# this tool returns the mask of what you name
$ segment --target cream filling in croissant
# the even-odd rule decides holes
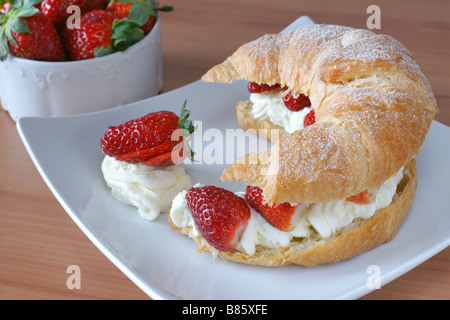
[[[313,108],[312,107],[306,107],[299,111],[294,112],[289,110],[285,105],[282,99],[284,92],[280,90],[274,90],[269,92],[259,93],[251,93],[249,100],[253,103],[251,111],[253,117],[262,120],[269,118],[271,122],[283,128],[288,134],[304,128],[304,120],[306,116]]]
[[[342,200],[331,201],[326,203],[303,204],[298,207],[301,217],[292,231],[282,231],[272,226],[255,210],[251,208],[251,217],[236,249],[251,256],[255,254],[257,245],[269,248],[288,247],[293,238],[304,238],[316,233],[320,238],[325,239],[337,233],[344,228],[349,225],[356,219],[366,219],[372,217],[377,210],[384,208],[390,205],[397,189],[397,186],[403,178],[404,172],[402,167],[397,173],[382,184],[374,192],[373,202],[363,205],[357,204],[353,202]],[[186,190],[181,192],[175,197],[170,212],[170,216],[173,222],[177,227],[182,228],[190,227],[190,237],[202,236],[195,223],[192,214],[187,205],[185,197],[187,192]],[[237,195],[244,197],[244,192],[238,192]],[[202,186],[198,183],[196,187]]]

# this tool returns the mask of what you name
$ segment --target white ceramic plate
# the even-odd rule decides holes
[[[57,118],[21,118],[18,122],[18,130],[29,153],[41,175],[55,196],[70,216],[94,244],[122,271],[147,294],[155,299],[354,299],[369,293],[377,283],[372,281],[378,274],[382,286],[405,273],[450,245],[450,198],[447,194],[450,190],[449,151],[450,128],[437,122],[433,123],[422,152],[417,158],[419,186],[413,206],[397,235],[392,241],[353,258],[336,264],[319,266],[311,269],[295,266],[277,268],[259,267],[228,262],[197,251],[197,245],[191,240],[171,230],[167,220],[167,214],[162,214],[154,223],[140,218],[136,209],[121,204],[112,197],[104,182],[100,168],[103,157],[99,142],[106,128],[157,110],[169,110],[177,112],[186,98],[194,120],[202,121],[198,130],[210,133],[210,141],[203,135],[203,141],[193,141],[199,163],[184,165],[194,183],[213,184],[235,191],[242,190],[244,186],[234,183],[220,181],[219,177],[226,164],[206,164],[222,158],[212,152],[212,142],[228,129],[238,129],[234,108],[235,102],[248,97],[245,82],[239,81],[229,85],[200,83],[199,81],[168,93],[126,106],[90,114]]]

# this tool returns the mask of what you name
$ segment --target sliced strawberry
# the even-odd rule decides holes
[[[315,123],[315,112],[313,108],[305,117],[304,120],[304,127],[306,127]]]
[[[367,204],[371,202],[372,195],[371,191],[370,193],[367,189],[355,195],[346,198],[346,201],[353,202],[357,204],[363,205]]]
[[[300,210],[297,210],[300,205],[293,206],[286,202],[287,203],[268,205],[270,204],[263,204],[263,191],[261,188],[252,186],[247,186],[246,190],[245,197],[250,206],[260,213],[271,225],[280,230],[285,231],[291,231],[297,224],[299,220],[300,216]]]
[[[199,230],[207,242],[216,249],[223,251],[228,251],[234,249],[238,243],[247,225],[251,215],[250,209],[245,200],[228,190],[219,187],[211,186],[204,186],[202,187],[193,187],[187,192],[186,197],[188,207],[192,213],[195,222]]]
[[[287,93],[283,98],[284,103],[287,108],[291,111],[296,112],[301,110],[307,107],[310,107],[311,105],[310,99],[305,95],[301,94],[296,98],[290,93]]]
[[[185,156],[189,156],[192,160],[193,154],[188,145],[182,142],[185,137],[193,132],[194,128],[189,118],[190,112],[185,109],[186,101],[182,106],[180,119],[175,113],[168,111],[161,111],[148,114],[146,116],[126,122],[118,126],[112,126],[107,129],[101,141],[101,147],[103,152],[109,156],[114,157],[118,160],[134,164],[139,163],[155,166],[166,166],[181,163]],[[180,130],[180,134],[176,134],[175,130]],[[181,148],[177,147],[183,143]]]
[[[280,84],[271,85],[265,84],[259,84],[255,82],[249,82],[247,88],[250,93],[261,93],[270,91],[275,90],[281,89],[281,88]]]

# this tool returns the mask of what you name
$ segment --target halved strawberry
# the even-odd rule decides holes
[[[315,123],[316,119],[315,118],[315,112],[313,108],[305,117],[304,120],[304,127],[306,127]]]
[[[243,198],[238,196],[229,190],[214,186],[204,186],[202,187],[193,187],[187,192],[186,197],[188,207],[192,213],[193,218],[199,230],[207,242],[216,249],[223,251],[228,251],[234,249],[238,243],[247,225],[251,215],[249,206]]]
[[[297,210],[301,205],[293,206],[286,202],[287,203],[268,205],[270,204],[263,204],[263,191],[261,188],[252,186],[247,186],[246,190],[245,197],[250,206],[260,213],[271,225],[280,230],[285,231],[292,231],[299,221],[300,217],[300,210]]]
[[[148,114],[146,116],[126,122],[118,126],[112,126],[107,129],[101,141],[101,147],[103,152],[109,156],[113,157],[117,160],[135,164],[140,163],[152,166],[166,166],[181,163],[186,156],[193,157],[193,153],[184,139],[194,131],[193,123],[188,119],[191,112],[185,109],[186,101],[182,106],[180,119],[175,113],[168,111],[161,111]]]

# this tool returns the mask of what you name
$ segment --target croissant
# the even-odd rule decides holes
[[[280,130],[279,138],[271,149],[258,153],[249,153],[224,170],[221,179],[241,182],[262,188],[265,201],[276,203],[317,203],[346,198],[367,189],[374,189],[415,158],[420,151],[432,121],[438,109],[431,87],[409,51],[398,41],[388,35],[378,35],[370,31],[331,25],[310,25],[287,33],[266,35],[242,46],[222,63],[213,67],[202,77],[202,81],[226,83],[241,79],[263,84],[273,85],[278,84],[300,94],[308,96],[315,111],[316,123],[288,134],[269,121],[259,121],[245,111],[252,102],[237,102],[239,124],[245,129],[254,128],[260,133],[269,128]],[[270,133],[261,136],[271,139]]]
[[[420,152],[427,133],[438,109],[431,87],[410,53],[401,43],[389,36],[342,26],[311,25],[283,34],[267,35],[242,46],[224,62],[212,68],[202,77],[203,81],[227,83],[242,79],[258,85],[277,88],[276,94],[290,90],[292,96],[307,96],[316,121],[309,121],[301,128],[289,128],[271,118],[257,116],[254,111],[257,102],[241,101],[236,103],[237,119],[242,128],[255,130],[257,134],[274,142],[272,149],[239,158],[222,173],[222,180],[233,180],[262,188],[264,205],[289,203],[303,210],[302,218],[293,231],[285,232],[268,226],[268,221],[262,221],[257,207],[236,248],[230,251],[219,251],[198,232],[183,195],[177,197],[169,216],[170,226],[177,231],[192,238],[202,250],[230,261],[255,265],[276,266],[295,264],[310,267],[350,258],[390,240],[394,237],[412,205],[417,185],[417,178],[415,157]],[[361,204],[351,204],[359,194],[375,194],[377,198]],[[295,114],[289,114],[290,119],[297,119]],[[277,218],[285,218],[281,212]]]

